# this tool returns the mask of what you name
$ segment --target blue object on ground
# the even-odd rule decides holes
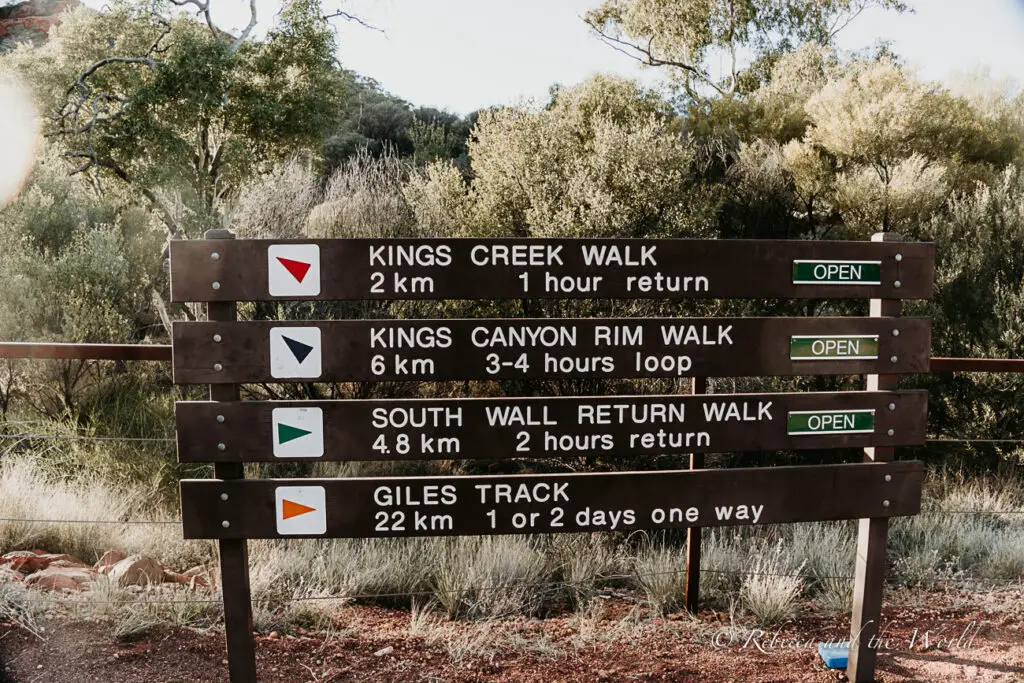
[[[821,643],[818,647],[818,652],[828,669],[844,669],[848,666],[849,646],[849,642],[842,642],[840,643]]]

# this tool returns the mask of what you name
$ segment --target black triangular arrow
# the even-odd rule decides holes
[[[292,353],[300,364],[304,361],[314,349],[314,347],[283,335],[282,338],[289,348]]]

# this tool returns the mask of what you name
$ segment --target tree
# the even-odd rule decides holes
[[[172,236],[185,231],[182,204],[194,213],[193,231],[213,224],[243,178],[285,155],[317,152],[324,134],[335,125],[345,81],[334,62],[334,37],[316,0],[291,0],[263,40],[249,39],[256,18],[254,2],[250,24],[236,37],[220,31],[210,20],[208,1],[172,0],[174,4],[194,6],[204,22],[172,11],[172,5],[120,0],[101,14],[81,7],[70,13],[45,46],[15,52],[11,60],[35,87],[51,123],[44,135],[59,146],[63,156],[77,163],[73,172],[87,175],[102,194],[112,183],[143,195],[158,211]]]
[[[474,181],[463,191],[466,200],[458,202],[452,175],[435,170],[427,178],[438,184],[432,200],[429,188],[418,188],[415,194],[431,212],[446,205],[472,224],[458,229],[474,229],[483,234],[552,236],[690,236],[704,233],[713,223],[708,214],[714,208],[696,194],[691,164],[693,154],[681,138],[681,122],[658,93],[641,88],[636,82],[608,76],[596,76],[575,87],[558,89],[547,107],[517,107],[481,113],[469,146]]]
[[[692,102],[707,102],[706,92],[720,96],[736,94],[749,85],[748,71],[756,72],[770,66],[778,56],[808,42],[823,46],[831,45],[836,35],[867,8],[876,7],[903,12],[908,8],[901,0],[604,0],[601,5],[585,15],[585,21],[604,42],[648,66],[667,68]],[[715,76],[708,59],[715,53],[725,54],[728,62],[725,73]]]

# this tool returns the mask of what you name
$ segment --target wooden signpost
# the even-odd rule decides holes
[[[175,382],[210,384],[210,401],[180,402],[177,407],[179,460],[215,463],[217,479],[180,482],[184,537],[219,540],[231,681],[256,681],[246,543],[249,538],[355,538],[688,529],[687,608],[696,608],[702,526],[861,519],[850,670],[852,681],[872,681],[875,661],[865,638],[878,629],[887,518],[919,512],[923,468],[916,462],[892,463],[892,447],[924,443],[927,393],[897,390],[895,377],[929,369],[930,321],[900,317],[898,306],[875,302],[931,296],[935,246],[928,244],[784,241],[521,239],[234,241],[226,231],[212,231],[207,240],[171,243],[172,300],[210,303],[208,321],[174,324],[173,363]],[[237,301],[512,298],[871,298],[871,318],[533,319],[372,320],[237,322],[234,306]],[[696,377],[695,395],[307,401],[238,401],[240,383],[401,381]],[[451,477],[244,480],[243,462],[615,456],[690,454],[689,471]],[[870,375],[867,392],[707,395],[707,376]],[[862,447],[877,463],[703,470],[703,453],[813,449]]]
[[[911,391],[679,396],[649,396],[301,401],[181,402],[176,405],[178,454],[182,462],[263,462],[311,460],[350,461],[469,458],[572,457],[584,455],[694,453],[910,445],[920,444],[925,438],[926,391]]]
[[[500,239],[347,239],[298,241],[245,240],[226,244],[207,241],[172,241],[171,260],[176,266],[170,289],[173,302],[206,301],[429,299],[612,298],[635,299],[704,298],[930,298],[934,276],[934,245],[780,240]]]
[[[927,371],[930,343],[930,320],[915,318],[821,318],[565,319],[448,320],[273,322],[185,322],[173,326],[174,378],[179,383],[230,383],[314,381],[450,380],[585,378],[642,378],[706,376],[835,375],[920,373]]]

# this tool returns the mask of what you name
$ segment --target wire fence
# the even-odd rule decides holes
[[[254,601],[275,602],[282,605],[309,602],[366,601],[394,600],[400,598],[430,598],[443,595],[481,594],[506,591],[511,587],[534,589],[539,592],[570,589],[599,594],[613,589],[608,586],[616,581],[649,579],[668,576],[685,576],[685,569],[657,572],[639,572],[600,575],[593,587],[567,581],[538,581],[509,579],[489,584],[463,586],[453,589],[429,588],[414,590],[298,596],[286,598],[269,595],[254,594]],[[33,602],[60,604],[76,606],[109,605],[220,604],[221,598],[156,598],[94,599],[84,594],[79,599],[40,595],[32,598]],[[891,588],[926,589],[931,586],[956,584],[968,587],[999,586],[987,590],[1024,590],[1024,579],[1013,580],[978,577],[933,577],[917,585],[904,582],[895,577],[887,577],[886,585]],[[837,580],[854,581],[854,575],[822,575],[810,573],[747,571],[743,570],[724,570],[702,566],[701,573],[741,577],[799,578],[805,580]],[[933,605],[913,605],[922,609],[938,610],[955,609],[947,605]],[[637,602],[644,602],[643,598],[616,593],[617,597],[631,598]],[[984,609],[973,603],[966,603],[958,608]],[[887,606],[911,606],[887,602]]]

